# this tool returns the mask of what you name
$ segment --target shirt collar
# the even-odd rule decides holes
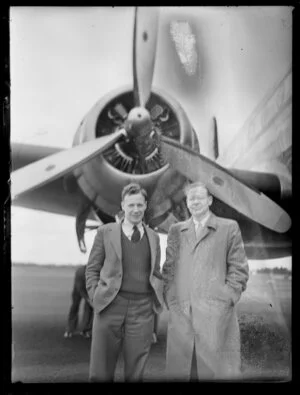
[[[200,220],[202,221],[197,221],[194,217],[193,220],[195,227],[198,227],[199,223],[200,223],[202,227],[204,227],[208,220],[210,216],[210,212],[208,212],[205,216],[205,217]]]
[[[134,225],[125,218],[124,218],[123,222],[123,226],[128,229],[131,230],[133,229]],[[140,231],[143,227],[143,223],[142,221],[138,224],[137,225],[137,226]]]

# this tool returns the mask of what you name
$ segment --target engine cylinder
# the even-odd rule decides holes
[[[160,154],[159,146],[147,158],[147,171],[142,172],[138,162],[138,158],[132,145],[124,140],[119,142],[87,163],[77,168],[73,172],[82,191],[95,206],[112,217],[120,211],[121,192],[124,186],[131,182],[136,182],[146,189],[150,199],[161,176],[167,172],[172,172],[168,164]],[[77,145],[114,132],[117,128],[124,127],[127,117],[134,104],[132,91],[128,86],[109,93],[95,104],[81,123],[75,135],[73,145]],[[199,151],[198,141],[194,131],[182,107],[172,98],[160,90],[154,88],[146,107],[149,112],[153,126],[153,138],[159,139],[159,135],[166,135],[195,150]],[[164,205],[164,210],[171,208]]]

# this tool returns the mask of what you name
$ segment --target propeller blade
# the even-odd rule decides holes
[[[219,156],[219,151],[218,134],[217,121],[215,117],[213,117],[213,127],[214,125],[213,132],[214,132],[213,139],[213,143],[214,157],[215,161]]]
[[[134,30],[133,49],[133,69],[134,91],[135,107],[145,107],[150,95],[152,83],[155,61],[157,38],[159,11],[157,7],[136,7],[135,12]]]
[[[291,220],[289,216],[283,209],[262,193],[247,185],[241,181],[224,168],[200,154],[197,153],[162,135],[162,152],[172,168],[174,168],[189,179],[193,181],[201,181],[205,183],[213,195],[247,217],[266,227],[277,232],[282,233],[287,232],[291,225]]]
[[[46,157],[36,162],[30,164],[11,173],[11,198],[14,199],[19,195],[41,186],[56,179],[80,165],[91,159],[103,151],[115,142],[124,134],[125,130],[121,129],[110,135],[101,137],[74,147]]]

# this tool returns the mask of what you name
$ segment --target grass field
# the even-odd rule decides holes
[[[276,277],[271,274],[258,274],[249,278],[248,287],[241,300],[238,306],[238,315],[240,324],[241,336],[241,345],[243,368],[246,377],[253,378],[283,379],[287,380],[291,378],[291,281],[283,276]]]
[[[12,368],[13,381],[34,382],[86,382],[88,375],[89,351],[89,341],[78,336],[70,340],[62,339],[70,303],[70,297],[75,267],[50,267],[19,265],[12,265],[12,302],[14,307],[12,317],[12,328],[15,353],[15,358]],[[245,380],[260,380],[285,381],[291,379],[291,281],[283,277],[275,277],[270,274],[257,274],[250,277],[247,288],[238,305],[238,314],[241,332],[241,344],[243,376]],[[145,374],[148,381],[163,380],[165,362],[167,319],[167,310],[160,315],[159,334],[159,343],[153,346]],[[116,374],[118,382],[122,380],[122,361],[120,361]]]

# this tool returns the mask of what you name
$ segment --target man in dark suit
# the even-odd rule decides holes
[[[123,346],[125,381],[141,381],[151,346],[155,312],[159,313],[162,309],[162,277],[160,271],[160,243],[159,236],[142,222],[147,205],[147,192],[137,184],[129,184],[122,190],[122,209],[124,213],[124,219],[119,223],[110,223],[99,227],[89,258],[86,271],[86,284],[89,297],[93,303],[94,311],[89,378],[93,381],[113,381],[115,369],[121,347]]]
[[[67,338],[71,338],[76,330],[78,325],[78,319],[80,304],[83,299],[84,301],[84,308],[82,320],[81,325],[81,330],[80,334],[86,338],[90,338],[91,334],[93,315],[93,309],[88,296],[86,288],[86,282],[85,275],[86,265],[82,265],[77,268],[75,273],[74,280],[72,295],[72,303],[69,311],[67,327],[63,337]]]
[[[154,319],[154,323],[152,339],[152,343],[155,344],[158,342],[158,338],[159,320],[159,314],[157,313],[155,313]],[[124,219],[124,214],[123,210],[121,210],[115,215],[115,219],[117,223],[121,223]]]

